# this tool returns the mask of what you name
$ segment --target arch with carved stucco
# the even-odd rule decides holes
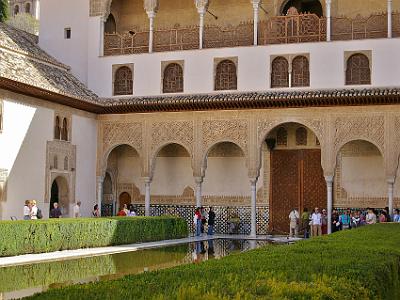
[[[108,147],[103,153],[103,155],[101,161],[101,170],[100,174],[104,177],[106,172],[108,168],[107,166],[108,162],[108,159],[111,153],[116,149],[121,146],[128,146],[132,148],[137,154],[141,161],[142,161],[142,155],[140,151],[135,146],[128,143],[117,143]],[[143,163],[141,163],[141,172],[143,169]]]

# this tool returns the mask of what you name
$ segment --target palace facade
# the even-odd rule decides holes
[[[226,233],[228,220],[239,216],[241,233],[287,232],[289,210],[319,207],[329,209],[399,207],[400,109],[400,1],[288,0],[216,0],[42,0],[39,42],[28,34],[0,25],[0,90],[1,112],[0,154],[1,219],[21,218],[24,199],[36,199],[47,216],[51,203],[60,201],[65,217],[69,215],[75,202],[81,200],[83,214],[89,216],[94,203],[102,204],[102,215],[112,215],[124,204],[133,203],[143,215],[177,214],[192,222],[194,206],[214,206],[217,213],[217,231]]]

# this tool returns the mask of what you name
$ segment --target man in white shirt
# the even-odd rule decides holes
[[[316,207],[311,217],[311,234],[313,237],[322,235],[322,229],[321,231],[322,221],[322,216],[317,207]]]
[[[289,216],[290,226],[290,237],[293,237],[293,230],[294,232],[294,236],[297,236],[298,234],[299,215],[298,211],[295,209],[294,209],[290,212]]]
[[[73,216],[74,218],[78,218],[81,217],[80,209],[81,203],[79,200],[74,207],[73,210]]]

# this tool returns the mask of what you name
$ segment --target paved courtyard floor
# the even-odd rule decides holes
[[[47,253],[31,254],[9,257],[0,257],[0,267],[6,267],[59,260],[75,259],[80,258],[128,252],[146,249],[171,246],[187,243],[219,239],[258,240],[266,240],[277,243],[291,243],[302,239],[300,238],[289,238],[285,236],[280,236],[262,235],[255,237],[251,237],[247,235],[223,235],[217,234],[211,236],[207,235],[196,237],[191,236],[186,238],[169,240],[165,240],[153,242],[149,242],[115,246],[70,250],[66,250]]]

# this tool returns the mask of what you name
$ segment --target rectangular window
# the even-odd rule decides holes
[[[65,28],[64,31],[64,38],[67,39],[71,39],[71,28]]]

